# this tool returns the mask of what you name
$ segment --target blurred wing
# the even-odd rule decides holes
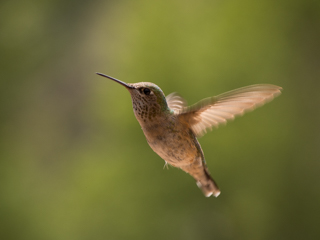
[[[189,107],[183,109],[179,116],[181,118],[188,123],[197,137],[199,137],[206,133],[207,129],[212,129],[212,127],[218,127],[219,124],[225,124],[228,120],[232,120],[237,116],[242,115],[246,112],[254,110],[256,108],[261,106],[270,101],[275,97],[281,94],[282,88],[274,85],[261,84],[244,87],[224,93],[214,97],[204,99]]]
[[[166,98],[167,103],[169,108],[173,110],[176,113],[178,113],[182,111],[187,105],[187,104],[186,100],[181,97],[181,96],[176,93],[170,93]]]

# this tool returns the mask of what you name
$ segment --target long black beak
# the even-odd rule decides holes
[[[128,89],[133,89],[136,87],[133,87],[133,86],[122,81],[117,79],[110,76],[108,76],[104,74],[96,72],[96,74],[101,76],[104,77],[108,78],[124,86]]]

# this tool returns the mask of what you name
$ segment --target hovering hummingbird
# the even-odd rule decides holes
[[[181,169],[189,174],[195,179],[198,186],[203,192],[206,197],[213,195],[217,197],[220,193],[218,186],[211,176],[207,167],[203,151],[197,139],[199,137],[206,133],[206,131],[235,118],[235,116],[242,115],[246,112],[250,111],[270,101],[275,97],[281,94],[282,87],[266,84],[260,84],[248,86],[231,91],[212,97],[204,99],[191,106],[187,106],[186,101],[176,93],[171,93],[166,97],[160,88],[156,85],[149,82],[127,83],[101,73],[96,74],[110,79],[124,86],[129,92],[132,98],[133,110],[136,118],[140,124],[149,145],[165,162],[165,163]]]

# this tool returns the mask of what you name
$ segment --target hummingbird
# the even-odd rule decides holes
[[[195,180],[197,185],[206,197],[214,196],[218,197],[220,193],[219,187],[211,176],[207,166],[203,151],[197,138],[200,137],[213,128],[232,120],[236,117],[263,105],[271,100],[275,97],[281,94],[282,87],[269,84],[259,84],[247,86],[212,97],[206,98],[188,107],[186,100],[176,93],[172,93],[165,97],[163,92],[156,84],[149,82],[127,83],[107,75],[100,73],[95,73],[112,80],[124,86],[129,92],[131,96],[134,114],[140,125],[143,131],[147,141],[152,150],[160,156],[165,161],[165,165],[169,164],[174,167],[179,168],[192,176]]]

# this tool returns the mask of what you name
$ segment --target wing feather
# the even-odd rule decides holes
[[[180,112],[185,108],[186,108],[187,104],[186,100],[176,93],[175,92],[170,94],[166,97],[166,100],[169,108],[173,110],[174,112],[178,114]]]
[[[214,97],[204,99],[193,105],[185,108],[186,104],[184,99],[177,95],[172,96],[168,95],[171,104],[167,103],[179,116],[181,118],[188,123],[197,137],[201,136],[206,133],[207,130],[213,127],[217,127],[221,124],[225,124],[229,120],[233,120],[234,118],[263,105],[281,94],[282,88],[274,85],[264,84],[258,84],[245,87],[224,93]]]

